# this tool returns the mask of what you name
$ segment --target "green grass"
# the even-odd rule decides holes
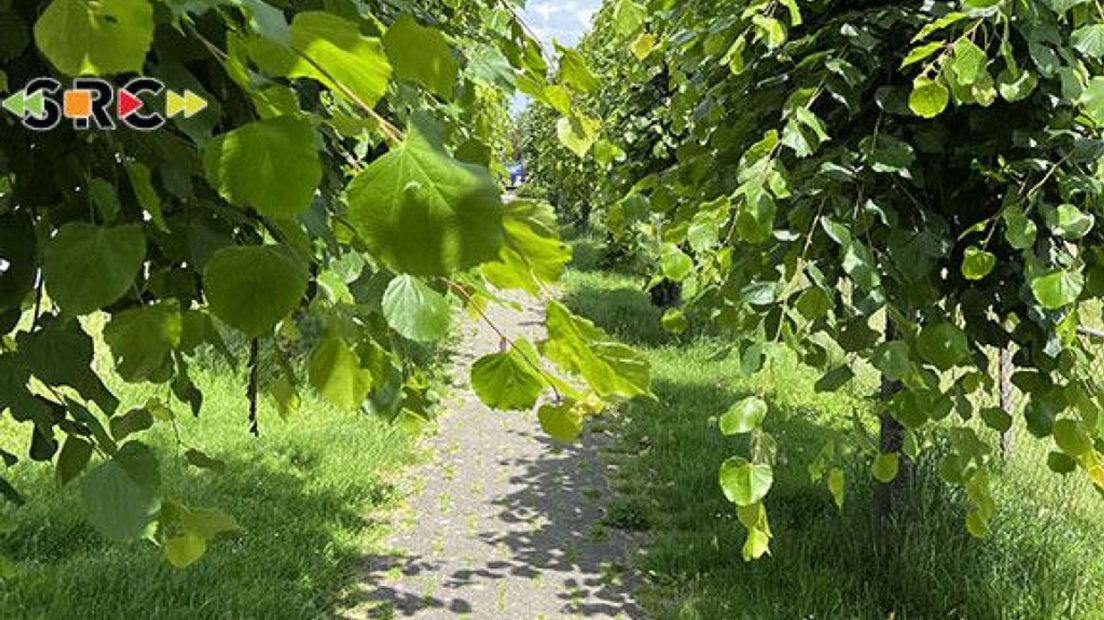
[[[141,437],[161,454],[164,493],[189,505],[218,508],[235,516],[245,530],[241,535],[216,540],[199,563],[185,570],[172,569],[150,543],[115,544],[100,537],[84,520],[76,484],[58,490],[50,465],[23,462],[4,474],[29,494],[27,505],[12,513],[19,525],[15,533],[0,537],[0,553],[20,563],[18,576],[0,583],[0,618],[297,618],[330,617],[358,603],[355,587],[365,574],[366,555],[384,531],[373,518],[399,498],[392,481],[398,470],[411,460],[411,442],[394,428],[365,415],[339,412],[306,397],[300,417],[285,422],[265,403],[260,414],[262,436],[255,440],[247,431],[244,379],[230,371],[193,371],[207,398],[200,419],[195,421],[182,405],[176,407],[182,441],[228,463],[223,474],[198,470],[185,464],[170,426],[162,422]],[[16,452],[25,453],[26,429],[0,418],[0,444]],[[151,395],[166,396],[161,389],[115,386],[126,407],[142,403]]]
[[[647,551],[639,563],[649,582],[642,595],[651,617],[690,619],[781,618],[964,618],[1104,618],[1104,502],[1081,480],[1064,480],[1045,470],[1045,445],[1023,436],[1018,453],[993,480],[998,509],[990,539],[976,541],[964,531],[963,520],[968,506],[961,492],[944,484],[934,473],[937,454],[924,455],[917,463],[907,508],[888,535],[898,542],[887,551],[876,533],[871,508],[873,483],[866,469],[869,455],[855,454],[846,459],[847,495],[843,510],[836,509],[823,483],[811,483],[806,467],[824,443],[849,427],[856,412],[868,427],[874,424],[873,404],[852,394],[871,393],[877,377],[863,376],[861,388],[848,394],[818,395],[811,387],[818,373],[787,359],[753,377],[742,377],[736,354],[718,360],[723,343],[701,337],[668,338],[658,326],[659,311],[651,307],[638,279],[597,270],[595,242],[586,239],[564,286],[568,304],[618,336],[641,347],[653,364],[657,401],[638,400],[626,405],[613,423],[617,443],[610,455],[618,471],[605,519],[611,525],[644,531]],[[717,468],[726,457],[747,451],[740,443],[720,436],[714,419],[736,400],[750,392],[762,393],[773,404],[766,428],[779,439],[781,459],[767,504],[775,537],[771,557],[748,564],[740,557],[744,533],[717,484]]]

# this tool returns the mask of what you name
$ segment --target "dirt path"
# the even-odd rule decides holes
[[[390,541],[397,554],[373,560],[370,576],[361,595],[377,607],[368,617],[509,619],[514,620],[573,617],[588,618],[638,618],[642,616],[630,593],[630,580],[625,571],[632,545],[620,532],[601,526],[601,501],[606,492],[603,467],[596,453],[596,436],[585,436],[579,445],[564,447],[543,436],[534,414],[488,411],[469,390],[468,371],[477,357],[497,350],[500,338],[484,323],[466,322],[454,369],[457,387],[437,437],[427,441],[434,452],[432,462],[415,472],[424,488],[414,490],[405,524]],[[542,316],[531,307],[523,313],[492,308],[488,316],[511,337],[522,335],[534,342],[542,336]]]

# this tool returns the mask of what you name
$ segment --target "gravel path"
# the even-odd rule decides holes
[[[521,620],[547,618],[641,618],[641,614],[630,593],[632,583],[626,569],[632,544],[621,532],[601,526],[601,503],[606,492],[604,467],[597,455],[597,435],[585,435],[576,446],[561,446],[543,435],[534,414],[494,412],[485,408],[469,390],[469,366],[480,356],[498,350],[500,339],[484,322],[467,321],[454,364],[456,390],[436,437],[427,441],[434,454],[432,462],[414,472],[420,488],[411,489],[408,511],[388,547],[398,550],[393,556],[373,558],[361,597],[375,607],[367,616],[383,618],[464,618]],[[490,319],[512,337],[523,336],[535,343],[543,334],[541,311],[528,308],[523,312],[489,308]]]

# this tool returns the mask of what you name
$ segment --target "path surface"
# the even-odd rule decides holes
[[[565,618],[642,618],[630,593],[632,581],[625,569],[633,546],[625,535],[598,523],[606,490],[604,469],[597,455],[596,436],[584,436],[579,445],[565,447],[543,436],[534,414],[494,412],[483,406],[469,389],[469,366],[482,355],[498,350],[500,339],[484,322],[467,321],[454,366],[456,388],[437,437],[429,441],[434,453],[433,461],[415,472],[424,488],[413,490],[405,525],[389,541],[395,555],[373,559],[362,596],[377,607],[368,617],[509,619],[514,620]],[[542,335],[542,318],[538,309],[521,312],[491,308],[487,314],[510,337],[523,336],[535,343]]]

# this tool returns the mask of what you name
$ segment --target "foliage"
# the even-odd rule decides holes
[[[236,529],[231,515],[193,507],[160,482],[160,456],[142,440],[158,424],[174,424],[169,396],[124,413],[104,378],[113,372],[126,381],[161,385],[197,416],[205,399],[188,369],[210,347],[233,358],[225,339],[244,338],[249,342],[248,428],[258,434],[258,401],[269,396],[288,417],[301,401],[305,380],[338,407],[370,411],[413,428],[430,415],[434,400],[413,350],[446,338],[455,300],[475,313],[496,300],[491,287],[525,289],[540,297],[568,260],[543,203],[504,205],[494,179],[507,148],[506,105],[515,90],[557,93],[556,107],[571,111],[573,95],[594,88],[576,52],[562,49],[564,70],[553,78],[542,50],[504,0],[464,3],[449,0],[312,2],[123,0],[52,0],[44,3],[0,2],[0,87],[24,84],[35,77],[147,73],[175,89],[190,88],[212,104],[201,115],[173,120],[157,132],[29,131],[7,116],[0,126],[0,335],[0,411],[22,424],[32,460],[57,463],[59,481],[79,483],[91,523],[109,538],[154,540],[174,565],[193,564],[218,532]],[[480,362],[478,395],[493,406],[532,409],[543,392],[575,415],[595,414],[611,401],[647,392],[648,368],[636,354],[556,305],[556,325],[570,325],[536,347],[505,341],[511,363]],[[95,316],[107,317],[102,334],[115,369],[93,363]],[[545,367],[541,352],[582,380],[569,382]],[[305,379],[292,358],[300,348],[311,349]],[[532,384],[519,393],[512,385],[521,363]],[[19,491],[0,477],[0,489],[11,502],[23,502]],[[189,463],[214,462],[197,447],[186,453]],[[318,338],[304,340],[300,326],[320,326]],[[18,457],[2,448],[8,465]]]
[[[872,429],[877,404],[860,396],[878,385],[877,372],[865,367],[845,390],[819,393],[813,388],[819,374],[787,352],[758,373],[744,374],[741,357],[722,337],[662,334],[660,313],[641,290],[642,279],[609,272],[577,259],[564,277],[565,303],[626,342],[638,343],[652,365],[657,400],[638,400],[623,406],[619,416],[601,421],[613,438],[609,453],[612,469],[605,521],[612,526],[641,531],[648,548],[636,560],[649,582],[635,594],[648,618],[823,618],[940,617],[952,610],[961,617],[1095,618],[1104,614],[1104,576],[1101,501],[1084,477],[1057,477],[1040,465],[1048,446],[1020,440],[1017,451],[993,474],[993,492],[998,506],[989,540],[975,540],[961,526],[970,503],[965,494],[946,487],[937,475],[942,449],[927,450],[914,465],[912,490],[890,530],[901,541],[899,547],[885,553],[884,535],[871,519],[869,506],[876,483],[869,474],[869,460],[861,451],[839,455],[825,476],[845,482],[842,507],[833,503],[832,488],[812,478],[810,466],[818,466],[821,446],[850,432],[856,419]],[[777,464],[768,501],[774,535],[770,561],[743,562],[738,518],[716,481],[718,465],[731,454],[733,441],[746,446],[752,435],[724,436],[724,417],[734,404],[761,400],[771,409],[763,424],[784,450],[785,459]],[[1014,431],[1022,437],[1028,433],[1020,424]],[[577,244],[577,258],[587,257]]]
[[[1079,338],[1078,328],[1096,323],[1104,272],[1101,229],[1094,225],[1104,203],[1104,186],[1100,184],[1104,18],[1096,4],[1077,0],[970,0],[918,3],[823,0],[737,3],[609,0],[598,19],[617,22],[619,36],[591,37],[595,59],[638,51],[630,69],[606,69],[602,100],[624,101],[642,85],[659,81],[666,96],[658,107],[635,106],[604,126],[605,137],[614,141],[640,124],[676,141],[661,169],[629,173],[631,187],[604,208],[607,229],[631,236],[656,259],[657,272],[682,284],[689,320],[707,321],[739,343],[744,369],[754,371],[789,349],[825,373],[817,386],[828,391],[845,388],[860,363],[874,364],[888,384],[902,387],[885,403],[889,420],[902,427],[899,437],[880,448],[863,434],[824,449],[826,474],[839,455],[858,448],[870,456],[873,475],[885,483],[895,479],[901,462],[936,444],[950,446],[940,469],[947,482],[962,486],[973,505],[965,524],[972,535],[986,536],[995,510],[988,483],[995,435],[971,426],[979,394],[993,386],[989,351],[1013,346],[1017,387],[1026,394],[1025,421],[1039,440],[1055,441],[1049,463],[1064,474],[1075,468],[1104,490],[1104,387],[1089,369],[1099,354]],[[749,533],[746,558],[762,556],[770,532],[750,466],[769,467],[789,449],[759,427],[752,432],[752,451],[722,467],[721,480]],[[667,320],[672,329],[686,329],[681,320]]]

